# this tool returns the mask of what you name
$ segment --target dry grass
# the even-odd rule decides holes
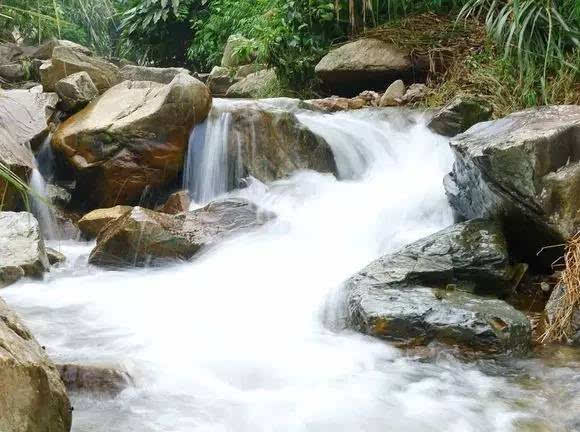
[[[540,66],[536,72],[532,68],[528,68],[525,75],[521,74],[514,59],[506,58],[487,35],[484,24],[474,20],[456,21],[453,16],[425,13],[420,15],[410,16],[367,32],[363,36],[384,40],[410,52],[415,59],[427,59],[430,67],[427,83],[431,90],[427,99],[418,104],[422,107],[436,107],[444,105],[460,93],[476,96],[487,101],[492,108],[494,117],[499,118],[512,112],[535,106],[546,104],[580,104],[580,76],[570,68],[562,68],[549,71],[544,89],[541,84],[543,71]],[[568,61],[572,64],[580,64],[580,52],[570,54]]]
[[[572,329],[572,321],[580,306],[580,232],[567,242],[564,257],[564,263],[565,267],[557,284],[555,290],[561,288],[563,293],[561,299],[557,302],[558,306],[554,313],[553,319],[548,324],[544,333],[540,339],[541,343],[558,341],[565,342],[571,337],[570,333]]]

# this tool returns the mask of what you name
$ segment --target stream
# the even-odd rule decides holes
[[[343,431],[459,432],[482,431],[580,431],[580,351],[564,347],[541,351],[524,358],[465,361],[446,349],[404,352],[384,342],[345,329],[341,282],[377,257],[448,226],[454,221],[441,182],[454,160],[446,139],[429,132],[420,114],[366,110],[331,115],[299,110],[296,114],[301,123],[330,143],[340,176],[300,170],[288,178],[265,184],[253,179],[246,188],[226,193],[222,144],[228,132],[227,101],[214,104],[213,116],[194,132],[195,153],[184,178],[199,206],[219,195],[241,196],[276,214],[277,218],[255,231],[238,234],[206,250],[192,260],[167,267],[117,271],[103,270],[86,264],[93,243],[77,241],[48,241],[49,245],[67,255],[67,264],[52,270],[43,281],[23,281],[2,290],[2,297],[22,316],[55,362],[112,365],[127,369],[135,383],[114,398],[73,392],[73,432],[244,432],[271,431],[312,432]]]

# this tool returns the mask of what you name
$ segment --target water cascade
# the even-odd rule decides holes
[[[331,144],[341,177],[304,170],[266,185],[256,181],[245,188],[228,193],[249,198],[278,217],[258,230],[234,236],[192,260],[169,268],[109,271],[91,268],[85,263],[91,244],[72,243],[61,248],[71,258],[65,270],[51,273],[46,282],[23,282],[2,291],[8,303],[24,316],[41,342],[56,361],[119,365],[128,370],[136,383],[113,399],[74,394],[74,431],[138,432],[375,431],[484,431],[565,430],[560,422],[578,406],[579,395],[570,391],[550,392],[554,385],[563,390],[567,381],[575,379],[573,369],[551,368],[534,359],[508,364],[497,362],[463,363],[448,355],[424,362],[385,343],[346,330],[341,320],[341,282],[379,255],[447,226],[452,220],[441,182],[453,162],[446,140],[429,132],[420,116],[383,111],[364,111],[331,115],[298,111],[299,120]],[[199,203],[228,191],[224,144],[229,130],[227,113],[217,111],[192,136],[185,181]],[[533,397],[531,387],[542,390],[546,397]]]
[[[58,239],[58,229],[54,213],[49,202],[46,179],[51,179],[54,173],[54,157],[50,143],[51,135],[49,134],[43,142],[36,156],[36,167],[33,171],[29,183],[29,185],[33,192],[31,199],[31,210],[38,220],[41,230],[45,239]]]

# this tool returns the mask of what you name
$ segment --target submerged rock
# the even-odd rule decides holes
[[[61,378],[68,391],[89,392],[110,395],[108,396],[115,396],[132,384],[131,376],[125,371],[121,369],[109,366],[84,365],[72,364],[57,364],[57,368]]]
[[[77,224],[81,232],[85,238],[90,239],[95,238],[98,234],[106,225],[115,220],[132,210],[132,206],[114,206],[116,207],[97,209],[86,214],[79,220]]]
[[[64,109],[68,111],[77,111],[85,106],[97,97],[99,93],[96,87],[88,74],[83,71],[71,75],[58,81],[55,86],[56,92],[59,96],[63,104]]]
[[[46,251],[48,260],[51,266],[52,265],[57,265],[66,262],[66,256],[63,254],[54,249],[46,247]]]
[[[347,297],[350,325],[361,331],[387,339],[410,343],[427,343],[433,340],[488,351],[525,348],[530,340],[530,326],[527,318],[503,301],[480,296],[476,294],[502,294],[517,281],[520,274],[510,265],[506,243],[499,226],[494,222],[482,220],[474,220],[455,225],[409,245],[397,252],[377,259],[346,282]]]
[[[49,268],[49,263],[38,223],[32,214],[24,212],[0,212],[0,288],[15,282],[23,277],[41,277]]]
[[[190,75],[190,73],[187,69],[174,67],[168,68],[161,68],[130,65],[126,65],[120,69],[120,73],[123,80],[136,81],[150,81],[168,85],[177,75],[182,74]]]
[[[71,425],[71,407],[65,388],[55,367],[39,344],[17,315],[10,311],[4,301],[0,299],[0,431],[69,432]]]
[[[464,133],[450,140],[456,159],[452,172],[445,180],[445,189],[451,205],[458,215],[465,218],[484,217],[495,217],[503,220],[509,244],[518,258],[535,265],[548,267],[556,257],[548,251],[537,257],[536,253],[544,246],[557,245],[580,230],[580,125],[580,106],[551,106],[528,110],[512,114],[502,119],[477,124]],[[562,252],[554,249],[556,256]]]
[[[190,131],[193,125],[204,120],[211,106],[211,97],[205,85],[189,75],[179,74],[167,85],[144,81],[126,81],[110,89],[84,109],[61,124],[53,136],[52,145],[56,153],[62,155],[74,169],[77,182],[75,196],[90,207],[108,207],[118,204],[133,204],[138,202],[146,188],[154,190],[165,186],[174,180],[182,169],[185,152],[187,148]]]
[[[145,266],[171,260],[185,260],[190,258],[204,246],[213,244],[229,234],[257,227],[272,218],[271,214],[262,212],[253,204],[244,200],[229,199],[210,203],[201,209],[177,215],[171,215],[137,207],[111,223],[98,234],[96,247],[90,254],[89,260],[91,264],[107,267]]]
[[[435,132],[447,136],[454,136],[465,131],[475,124],[481,122],[491,119],[492,110],[485,102],[476,98],[463,96],[458,96],[442,108],[435,113],[428,125],[429,128]]]
[[[43,87],[45,91],[55,91],[56,83],[62,79],[77,72],[86,72],[90,77],[99,91],[101,93],[117,84],[121,81],[121,76],[118,67],[111,63],[101,58],[85,54],[81,51],[65,46],[58,46],[53,49],[51,60],[44,62],[39,70]]]
[[[377,39],[363,38],[356,41],[344,44],[338,48],[332,50],[316,65],[315,72],[327,88],[340,95],[351,96],[368,89],[381,90],[394,81],[400,79],[410,82],[420,79],[425,75],[428,65],[421,63],[414,63],[408,53],[403,51],[391,44]]]

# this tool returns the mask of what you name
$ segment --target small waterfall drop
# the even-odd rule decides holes
[[[31,210],[37,219],[44,237],[46,240],[54,240],[59,238],[58,229],[55,215],[50,203],[47,183],[46,179],[51,180],[54,174],[55,167],[54,156],[50,142],[52,137],[50,133],[43,142],[36,156],[36,167],[32,172],[29,185],[33,193],[31,197]]]

